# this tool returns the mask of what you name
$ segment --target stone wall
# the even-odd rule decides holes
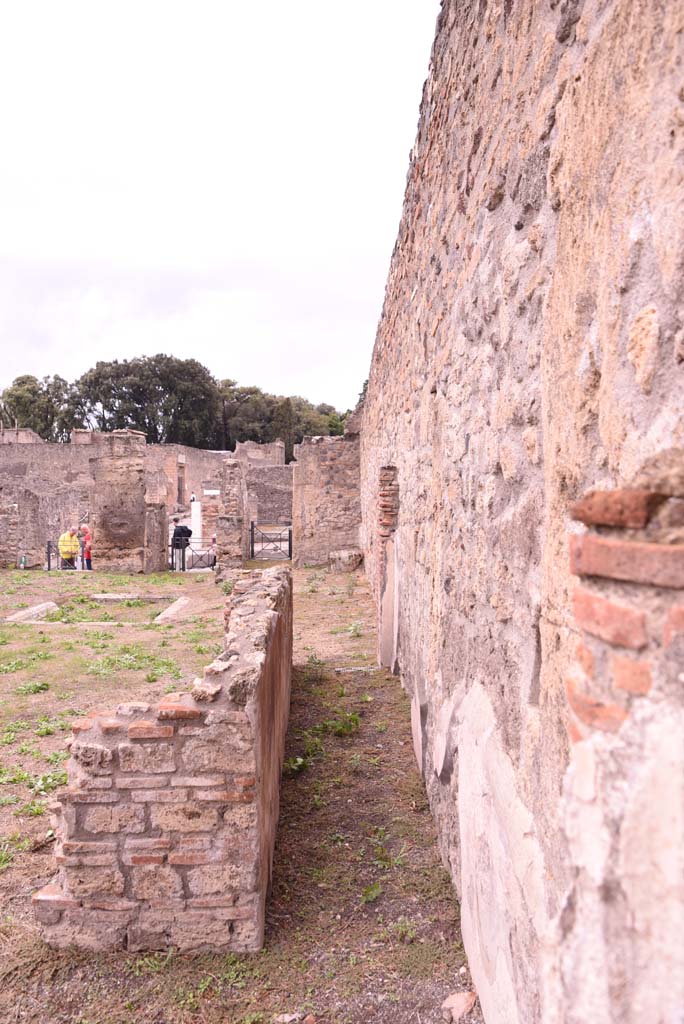
[[[167,489],[166,502],[170,512],[187,507],[194,492],[197,500],[202,501],[205,488],[214,489],[220,477],[223,462],[231,453],[196,449],[184,445],[170,444],[168,445],[148,445],[146,449],[146,464],[148,468],[160,471],[165,475]]]
[[[52,945],[99,950],[116,948],[237,951],[257,951],[263,943],[265,902],[270,879],[278,810],[279,784],[289,706],[292,648],[292,587],[288,570],[274,569],[247,574],[237,582],[227,605],[225,650],[187,694],[167,694],[159,704],[128,703],[76,722],[68,765],[69,787],[52,807],[55,815],[57,878],[34,895],[34,909],[43,938]]]
[[[4,443],[0,447],[0,504],[5,507],[16,506],[18,513],[18,529],[11,534],[3,532],[5,540],[0,558],[3,567],[12,567],[17,565],[22,554],[26,555],[28,568],[41,567],[45,564],[47,540],[56,542],[60,534],[68,527],[89,519],[92,480],[88,455],[68,445],[51,445],[39,440],[35,443],[9,441],[7,430]]]
[[[236,442],[234,457],[240,461],[245,461],[256,466],[285,466],[285,444],[281,439],[270,443],[259,443],[254,441]]]
[[[439,830],[441,851],[462,896],[462,927],[470,965],[488,1023],[673,1021],[684,1000],[681,959],[676,949],[661,955],[681,921],[680,796],[661,801],[664,766],[681,773],[681,698],[666,681],[682,662],[678,642],[665,649],[664,622],[675,597],[666,586],[634,575],[620,583],[589,582],[588,591],[646,614],[653,686],[649,694],[621,694],[616,678],[645,677],[645,669],[631,669],[632,647],[590,646],[599,676],[576,676],[578,626],[568,554],[571,503],[589,489],[615,490],[629,485],[684,496],[682,289],[684,125],[680,72],[683,34],[682,7],[627,0],[510,3],[445,0],[442,7],[362,417],[361,472],[363,546],[378,605],[382,662],[397,670],[411,697],[415,748]],[[627,713],[614,732],[584,726],[569,756],[573,703],[591,714],[595,700],[617,705]],[[678,561],[675,539],[666,558]]]
[[[216,548],[218,569],[241,567],[244,561],[249,559],[250,549],[250,526],[248,516],[248,499],[244,464],[234,459],[225,459],[222,466],[220,507],[215,518]]]
[[[293,486],[293,563],[298,566],[306,564],[327,564],[331,550],[358,547],[361,518],[360,497],[360,452],[358,435],[347,435],[340,437],[307,437],[294,449],[295,455]]]
[[[92,479],[90,524],[99,568],[130,573],[164,571],[167,567],[167,514],[165,482],[162,473],[150,474],[146,467],[146,440],[144,434],[134,431],[115,431],[101,436],[99,443],[89,448]]]
[[[271,466],[260,466],[250,463],[246,480],[251,510],[256,513],[253,517],[258,524],[277,525],[288,525],[292,523],[293,489],[293,465]]]

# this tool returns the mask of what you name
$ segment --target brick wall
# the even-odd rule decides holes
[[[649,698],[629,694],[611,681],[635,673],[645,686],[646,670],[623,661],[652,659],[618,647],[592,692],[578,675],[576,705],[598,716],[593,702],[604,703],[616,733],[597,729],[573,747],[572,757],[598,757],[595,801],[588,803],[573,853],[559,797],[569,770],[567,671],[576,664],[577,629],[567,547],[569,505],[589,489],[639,488],[681,496],[684,452],[684,302],[680,255],[684,250],[681,8],[638,0],[503,3],[445,0],[441,10],[361,420],[362,541],[378,607],[382,660],[398,670],[411,699],[414,745],[438,828],[441,852],[460,893],[463,939],[486,1019],[492,1024],[632,1020],[659,1024],[676,998],[684,1005],[681,967],[667,954],[670,987],[644,964],[661,960],[659,936],[681,919],[681,888],[665,885],[662,862],[655,863],[648,835],[640,839],[631,816],[621,820],[617,795],[635,786],[655,809],[660,805],[658,755],[634,725]],[[644,613],[648,637],[673,600],[664,584],[676,555],[659,555],[659,582],[588,582],[589,595]],[[603,572],[616,556],[601,525],[578,550],[575,565]],[[604,875],[601,857],[620,820],[630,830],[630,859]],[[572,902],[580,855],[586,871],[606,880],[595,901]],[[384,523],[384,470],[395,468],[398,505],[394,523]],[[572,968],[573,992],[559,996],[572,955],[582,942],[584,971]],[[674,710],[657,728],[668,751],[680,726]],[[610,942],[622,906],[626,943]],[[616,801],[607,836],[602,825],[604,801]],[[603,745],[620,744],[610,768],[600,757]],[[679,856],[664,838],[664,849],[677,875]],[[648,978],[654,983],[649,1003],[642,994]],[[620,725],[619,717],[633,699],[636,706]],[[623,1009],[632,996],[640,1011]]]
[[[358,547],[361,516],[359,466],[359,439],[357,435],[346,435],[342,437],[319,437],[305,438],[301,444],[295,446],[292,523],[293,527],[293,561],[295,565],[327,563],[331,551]]]
[[[226,649],[187,693],[168,694],[157,704],[130,703],[95,713],[76,723],[68,766],[69,788],[53,806],[57,834],[56,879],[34,895],[34,910],[43,938],[52,945],[93,949],[259,950],[263,941],[265,900],[269,884],[277,818],[279,783],[289,705],[292,646],[292,587],[288,570],[273,569],[243,574],[226,605]]]
[[[571,571],[577,578],[572,604],[576,628],[574,657],[565,670],[566,722],[572,748],[565,782],[561,816],[574,879],[565,899],[558,956],[548,997],[549,1014],[573,1024],[586,1020],[590,1010],[602,1020],[656,1019],[650,1009],[657,992],[657,1015],[662,1021],[676,1020],[684,1004],[684,959],[681,954],[681,936],[684,925],[684,723],[684,489],[673,489],[671,476],[657,479],[658,491],[643,488],[592,492],[572,507],[572,516],[588,526],[588,531],[569,536]],[[605,952],[597,968],[596,951]]]

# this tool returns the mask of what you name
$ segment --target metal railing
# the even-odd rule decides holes
[[[267,560],[286,559],[292,559],[292,527],[288,526],[280,528],[258,527],[253,520],[250,525],[250,558]]]
[[[216,553],[214,549],[203,545],[199,542],[185,539],[183,544],[174,545],[173,541],[169,546],[169,570],[174,571],[179,571],[183,572],[195,569],[213,569],[216,563]]]

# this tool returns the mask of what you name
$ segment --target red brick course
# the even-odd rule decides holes
[[[625,657],[614,655],[611,659],[611,671],[614,686],[633,695],[644,695],[648,693],[652,684],[651,664],[647,662],[638,661]]]
[[[565,682],[567,699],[571,709],[578,719],[589,727],[608,732],[616,732],[627,717],[627,711],[620,705],[603,703],[591,697],[585,692],[581,682],[574,674],[568,673]]]
[[[611,601],[583,588],[576,588],[573,597],[573,610],[577,624],[588,632],[612,644],[636,650],[643,648],[648,642],[645,613],[625,605]]]
[[[665,646],[669,646],[677,636],[684,634],[684,605],[675,605],[670,610],[667,616],[664,627],[663,638]]]
[[[684,588],[684,544],[661,544],[638,542],[586,534],[570,537],[571,573],[582,576],[595,576],[669,588]]]
[[[571,517],[588,525],[600,525],[633,528],[643,528],[648,524],[653,514],[668,496],[645,490],[624,488],[624,489],[605,491],[591,491],[570,506]]]

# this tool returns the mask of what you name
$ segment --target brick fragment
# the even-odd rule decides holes
[[[161,726],[151,721],[145,720],[141,720],[132,723],[128,726],[127,731],[128,737],[132,739],[167,739],[173,737],[174,729],[172,725]]]
[[[203,714],[202,710],[177,703],[159,703],[157,710],[157,717],[162,720],[193,720],[200,719]]]
[[[595,576],[669,588],[684,588],[684,544],[664,544],[637,542],[586,534],[570,537],[571,573],[582,576]]]
[[[169,854],[168,859],[169,864],[179,866],[194,866],[211,864],[224,859],[222,854],[211,850],[188,852],[173,852]]]
[[[643,695],[648,693],[652,684],[651,666],[649,662],[638,661],[625,657],[614,655],[611,660],[611,668],[613,683],[616,687],[634,695]]]
[[[586,631],[612,644],[637,650],[643,648],[648,642],[646,631],[646,614],[626,605],[611,601],[583,588],[576,588],[573,597],[573,611],[577,624]]]
[[[125,842],[125,848],[128,850],[167,850],[171,848],[171,843],[170,839],[164,838],[148,838],[126,837]]]
[[[126,865],[161,865],[164,863],[165,855],[152,853],[134,853],[129,854],[124,854],[123,861]]]
[[[578,641],[576,647],[576,658],[584,673],[591,678],[594,671],[594,659],[592,651],[581,641]]]
[[[114,718],[100,718],[98,722],[99,727],[103,734],[107,735],[115,733],[124,729],[125,725]]]
[[[55,910],[60,910],[76,908],[80,905],[78,900],[66,895],[57,885],[50,883],[32,894],[32,903],[35,905],[43,905]]]
[[[76,734],[88,731],[93,728],[94,722],[88,718],[83,718],[73,722],[71,728],[72,728],[72,732]]]
[[[591,491],[570,506],[571,517],[588,525],[600,525],[631,528],[642,528],[646,526],[657,509],[666,499],[667,495],[640,489],[625,488],[606,491]]]
[[[684,634],[684,605],[675,605],[669,611],[664,624],[663,639],[666,647],[670,645],[678,635]]]
[[[605,704],[589,696],[584,690],[582,682],[575,674],[569,672],[565,679],[566,695],[571,709],[578,719],[589,727],[608,732],[616,732],[620,727],[627,716],[627,711],[618,704]]]
[[[118,912],[135,911],[140,906],[137,901],[128,900],[124,898],[92,898],[83,900],[83,908],[90,910],[96,910]]]

